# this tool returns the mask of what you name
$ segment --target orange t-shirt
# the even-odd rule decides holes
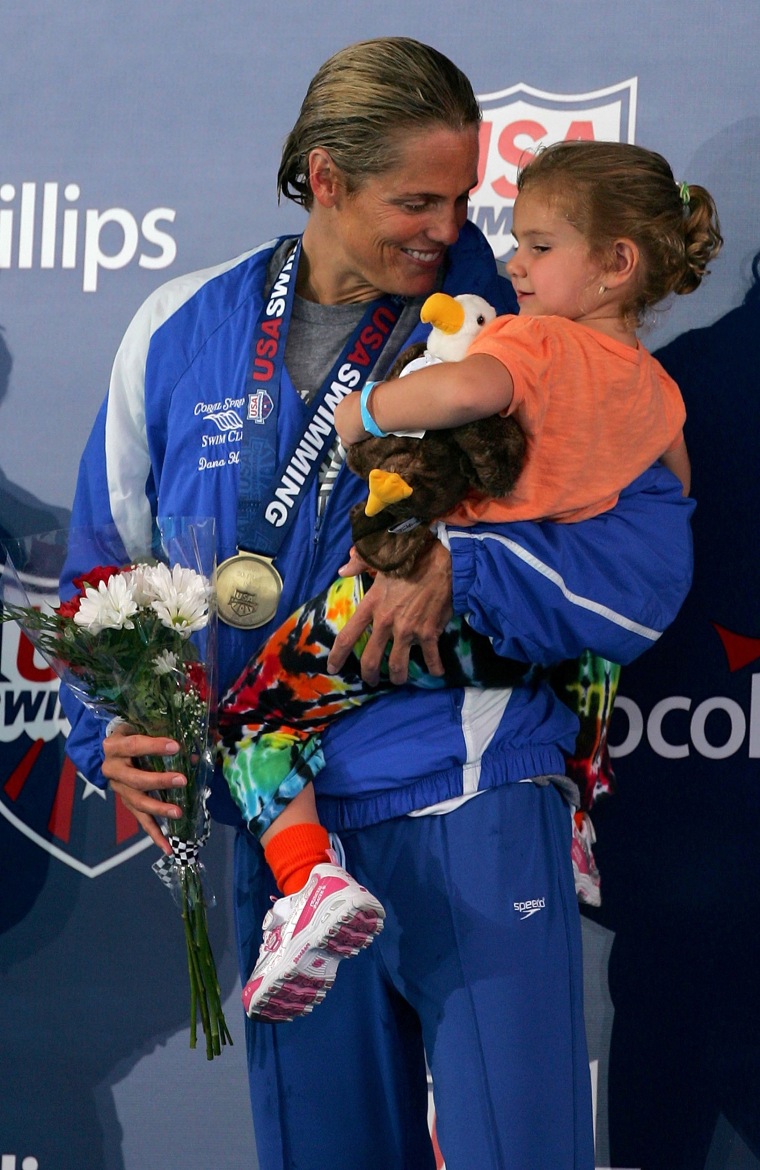
[[[514,397],[507,413],[514,414],[527,434],[527,459],[512,495],[504,498],[469,496],[446,520],[456,524],[472,524],[484,520],[549,519],[568,523],[594,516],[613,507],[621,491],[665,453],[681,443],[686,410],[678,386],[646,349],[629,347],[589,327],[557,316],[523,317],[509,315],[498,318],[485,327],[468,349],[468,354],[485,353],[497,358],[508,370],[514,382]]]

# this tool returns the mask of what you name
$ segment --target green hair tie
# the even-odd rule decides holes
[[[687,207],[690,202],[690,192],[688,184],[682,181],[679,185],[679,195],[682,203]]]

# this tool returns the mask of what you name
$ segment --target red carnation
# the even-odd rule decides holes
[[[185,671],[188,690],[192,690],[196,692],[201,700],[205,702],[207,698],[208,692],[207,677],[206,672],[202,664],[195,662],[186,664]]]
[[[70,599],[61,603],[57,608],[56,612],[62,617],[66,619],[72,619],[78,611],[80,607],[81,598],[78,594]]]
[[[73,584],[83,595],[87,587],[97,589],[101,581],[107,583],[111,577],[118,574],[121,570],[116,566],[96,566],[80,577],[73,578]]]

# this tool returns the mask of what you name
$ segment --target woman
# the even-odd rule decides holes
[[[312,1016],[286,1025],[248,1023],[250,1083],[261,1170],[324,1166],[334,1170],[426,1170],[435,1164],[427,1130],[426,1055],[434,1078],[440,1144],[449,1169],[592,1170],[593,1154],[589,1077],[583,1026],[579,918],[569,857],[570,818],[561,793],[564,752],[574,744],[575,718],[532,673],[519,687],[485,692],[402,690],[337,723],[325,738],[326,763],[318,787],[322,820],[339,835],[350,869],[387,907],[386,929],[370,949],[342,968],[330,997]],[[117,355],[111,387],[83,458],[73,523],[117,523],[128,549],[142,540],[154,514],[216,515],[219,527],[221,604],[230,623],[246,605],[245,553],[272,560],[283,581],[270,620],[251,630],[222,624],[219,683],[228,684],[275,624],[332,580],[350,545],[348,509],[364,492],[331,449],[333,435],[311,426],[309,410],[323,420],[344,393],[382,375],[401,347],[423,335],[418,305],[434,289],[478,293],[503,313],[515,304],[485,242],[466,217],[468,193],[477,182],[478,106],[467,78],[435,50],[400,37],[353,45],[332,57],[315,75],[283,152],[278,189],[309,213],[302,240],[276,240],[229,264],[168,283],[138,312]],[[543,664],[578,655],[587,645],[619,662],[639,654],[673,618],[690,580],[689,507],[668,473],[653,469],[603,518],[572,526],[520,524],[447,531],[411,583],[379,576],[332,654],[337,665],[361,631],[373,626],[361,670],[373,682],[388,641],[392,678],[404,684],[411,645],[417,642],[432,673],[443,673],[436,642],[452,612],[463,613],[506,656]],[[156,778],[133,767],[132,758],[167,745],[120,730],[101,745],[102,730],[70,701],[71,754],[89,778],[109,783],[161,849],[167,848],[153,818],[168,809],[148,794]],[[241,976],[250,974],[261,939],[260,922],[274,891],[257,842],[241,828],[228,795],[217,785],[214,815],[237,825],[235,893]],[[226,459],[205,459],[203,440],[230,409],[247,418],[241,441],[229,430]],[[287,468],[300,467],[301,492]]]

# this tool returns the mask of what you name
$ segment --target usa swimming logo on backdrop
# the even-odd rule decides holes
[[[497,258],[506,259],[515,245],[511,235],[512,209],[517,192],[515,184],[518,170],[540,146],[560,141],[578,139],[634,142],[637,82],[635,77],[609,87],[582,94],[558,94],[540,90],[521,83],[499,92],[479,96],[483,117],[480,129],[480,159],[477,187],[471,192],[469,217],[485,234]]]
[[[69,727],[60,707],[58,678],[15,623],[0,624],[0,815],[37,846],[86,877],[95,879],[151,845],[150,839],[142,833],[137,822],[110,791],[101,790],[84,779],[65,754],[65,737]],[[37,602],[57,605],[57,580],[29,579]]]

